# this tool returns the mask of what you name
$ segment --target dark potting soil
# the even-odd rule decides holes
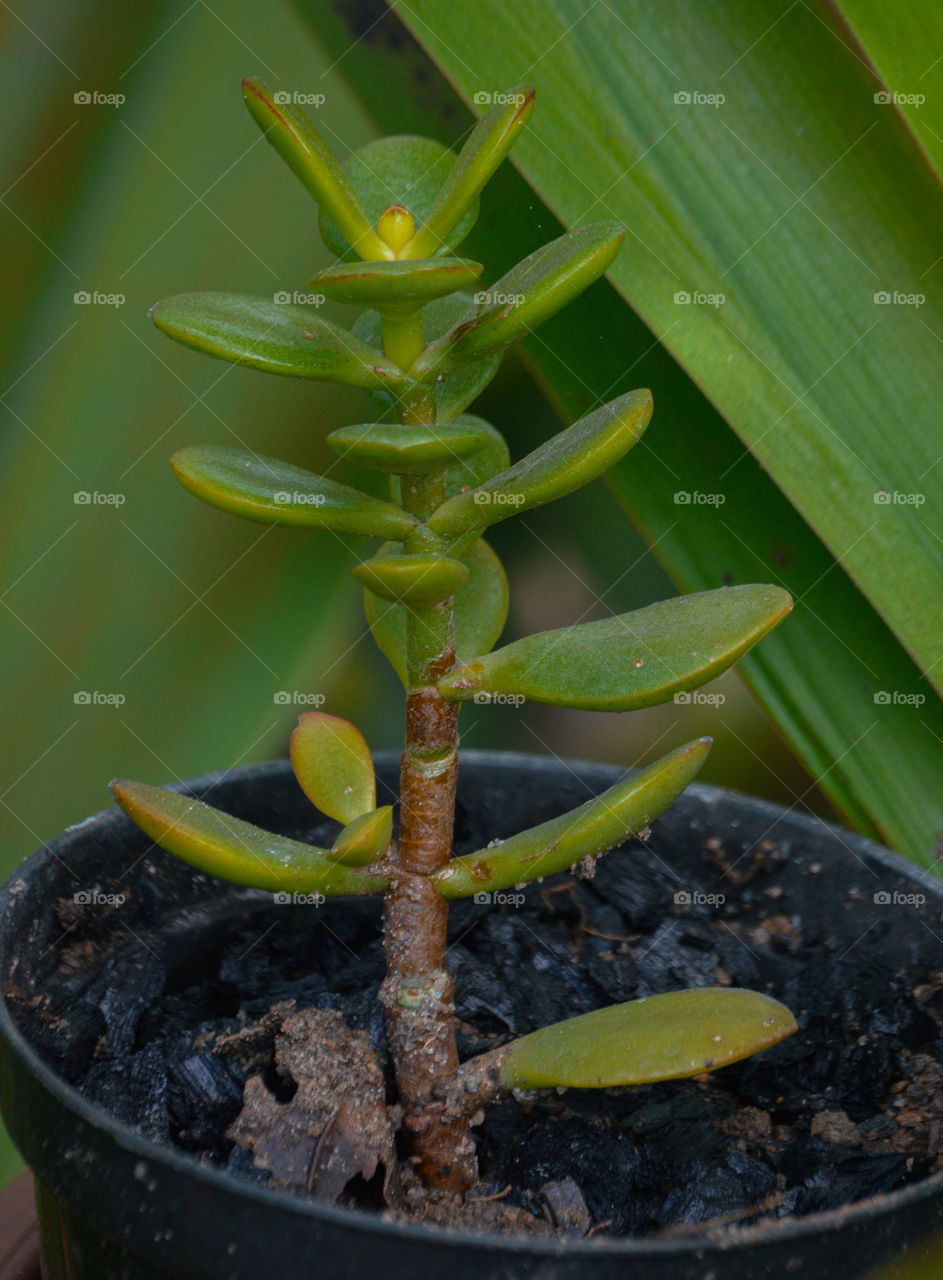
[[[733,985],[768,991],[792,1008],[801,1028],[795,1036],[758,1057],[696,1079],[636,1089],[550,1092],[492,1105],[476,1132],[484,1195],[563,1230],[638,1236],[809,1214],[893,1190],[943,1167],[940,1126],[943,1121],[943,981],[936,938],[901,910],[878,920],[867,874],[859,887],[838,886],[827,866],[763,840],[744,858],[739,843],[706,836],[680,860],[659,825],[647,843],[633,842],[597,861],[592,878],[558,876],[488,903],[469,901],[452,905],[450,954],[463,1059],[551,1022],[617,1002],[688,986]],[[382,1011],[376,996],[384,965],[377,911],[367,902],[274,905],[243,912],[199,941],[186,961],[166,955],[159,932],[118,930],[122,903],[61,900],[56,982],[28,996],[8,988],[26,1034],[55,1068],[94,1102],[150,1137],[260,1182],[271,1176],[226,1134],[242,1108],[246,1080],[259,1072],[275,1097],[288,1104],[295,1085],[275,1071],[276,1005],[339,1010],[350,1027],[366,1031],[385,1068],[389,1100],[393,1093]],[[382,1208],[379,1186],[356,1177],[345,1189],[343,1202]],[[459,851],[475,846],[476,835],[459,799]],[[125,894],[153,892],[147,879],[128,883]],[[841,913],[841,941],[832,936],[829,918]]]

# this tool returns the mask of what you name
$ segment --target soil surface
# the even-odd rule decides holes
[[[617,1002],[687,986],[734,985],[768,991],[795,1011],[800,1032],[763,1055],[700,1078],[638,1089],[549,1092],[490,1106],[476,1132],[482,1183],[463,1217],[490,1229],[628,1236],[683,1234],[830,1209],[900,1187],[943,1167],[943,986],[938,909],[906,903],[885,905],[864,865],[858,883],[772,838],[749,843],[688,830],[681,853],[667,818],[645,843],[633,842],[599,860],[590,880],[561,875],[490,903],[453,904],[449,961],[455,983],[462,1059],[551,1022]],[[233,906],[234,919],[171,955],[158,930],[117,928],[128,903],[90,907],[61,898],[52,980],[6,993],[27,1033],[51,1064],[96,1103],[149,1137],[228,1168],[234,1175],[314,1194],[325,1186],[343,1202],[433,1221],[454,1221],[450,1210],[419,1195],[405,1170],[391,1170],[388,1137],[376,1115],[354,1110],[353,1122],[320,1135],[304,1117],[324,1104],[317,1063],[307,1065],[296,1041],[305,1018],[328,1029],[378,1098],[394,1096],[378,989],[384,968],[377,911],[368,903]],[[245,1105],[254,1099],[291,1138],[274,1154]],[[474,824],[459,804],[459,850],[475,847]],[[125,897],[153,891],[146,877],[126,882]],[[392,1176],[397,1182],[396,1211],[388,1208]]]

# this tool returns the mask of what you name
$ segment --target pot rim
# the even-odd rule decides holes
[[[769,1220],[742,1227],[731,1225],[690,1235],[666,1237],[595,1237],[577,1240],[469,1231],[437,1224],[424,1225],[386,1217],[368,1210],[321,1204],[230,1175],[225,1169],[148,1138],[92,1103],[46,1064],[12,1018],[5,995],[0,992],[0,1034],[22,1062],[58,1102],[139,1159],[168,1167],[176,1174],[201,1181],[228,1195],[248,1198],[264,1206],[382,1237],[392,1235],[427,1243],[441,1236],[454,1244],[478,1250],[536,1254],[549,1258],[565,1253],[576,1258],[604,1254],[629,1257],[684,1255],[722,1244],[725,1252],[761,1244],[787,1243],[811,1234],[851,1228],[878,1215],[893,1214],[943,1189],[943,1170],[895,1191],[874,1196],[838,1208],[796,1217]],[[825,830],[843,842],[850,833],[863,853],[886,868],[919,883],[943,898],[943,880],[874,841],[827,821],[732,789],[694,782],[685,791],[709,803],[724,795],[767,812],[772,824],[788,815],[791,822],[811,832]],[[76,832],[100,824],[128,821],[115,805],[72,825],[27,858],[0,888],[0,914],[22,893],[21,881],[37,863],[56,855],[55,845]],[[564,764],[569,769],[615,774],[626,770],[607,763],[507,751],[468,750],[462,753],[462,762],[522,765],[538,770]],[[281,759],[244,765],[167,785],[173,791],[207,790],[212,786],[290,770],[290,761]],[[398,752],[377,752],[374,757],[379,766],[398,764]],[[0,935],[0,960],[9,939]]]

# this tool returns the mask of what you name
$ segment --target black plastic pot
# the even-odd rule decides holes
[[[170,1276],[193,1280],[252,1280],[276,1270],[281,1280],[347,1280],[381,1274],[388,1280],[435,1274],[480,1280],[538,1277],[556,1280],[745,1280],[802,1275],[805,1280],[864,1277],[894,1258],[929,1259],[943,1230],[943,1174],[845,1209],[694,1237],[644,1240],[599,1237],[576,1242],[474,1235],[393,1222],[365,1212],[325,1207],[254,1184],[151,1141],[94,1106],[49,1067],[22,1031],[10,992],[48,991],[57,971],[55,952],[66,936],[56,902],[71,901],[78,890],[127,895],[113,932],[113,948],[159,929],[170,962],[192,967],[234,920],[271,907],[271,895],[230,887],[193,873],[156,849],[114,808],[70,829],[24,864],[5,885],[0,902],[0,1056],[3,1118],[36,1177],[48,1280],[142,1280]],[[882,848],[839,828],[730,792],[695,784],[658,824],[658,839],[681,860],[700,857],[712,836],[748,853],[762,841],[774,841],[790,859],[815,871],[821,922],[833,946],[854,945],[841,911],[849,886],[863,883],[879,920],[881,894],[925,894],[931,921],[943,912],[943,885]],[[620,771],[605,766],[473,751],[464,756],[459,789],[459,834],[481,827],[505,835],[565,810],[612,783]],[[186,788],[239,816],[292,835],[316,838],[309,807],[284,761],[196,780]],[[906,968],[913,950],[906,923],[886,941]],[[382,790],[396,785],[397,761],[390,755],[377,761]]]

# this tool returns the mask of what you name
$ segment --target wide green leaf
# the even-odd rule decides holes
[[[456,655],[459,660],[489,651],[498,639],[504,626],[508,610],[508,584],[502,565],[496,554],[482,538],[462,555],[471,573],[465,583],[454,595],[453,609]],[[367,590],[364,594],[365,610],[368,623],[379,648],[388,659],[404,685],[408,684],[406,653],[407,606],[388,602]],[[396,553],[400,544],[390,544],[378,553]]]
[[[619,251],[625,232],[617,223],[600,223],[573,230],[535,251],[482,294],[480,302],[466,313],[455,327],[429,346],[410,370],[416,378],[433,378],[502,350],[549,318],[582,292],[609,268]]]
[[[448,177],[436,197],[422,225],[404,251],[404,257],[417,259],[440,251],[450,233],[479,194],[510,149],[527,120],[533,107],[534,89],[532,85],[521,85],[509,91],[496,93],[493,107],[478,123],[465,143]]]
[[[398,554],[386,552],[356,566],[353,571],[355,576],[372,594],[389,601],[415,606],[431,605],[446,600],[462,587],[469,577],[469,567],[458,559],[433,553],[416,553]]]
[[[331,855],[348,866],[361,866],[370,864],[384,852],[391,841],[393,809],[388,805],[360,815],[347,825],[339,834],[331,848]]]
[[[777,586],[745,585],[672,598],[629,613],[528,636],[487,655],[466,661],[440,678],[439,690],[448,701],[487,701],[496,696],[515,695],[525,700],[585,710],[624,711],[660,704],[698,686],[722,673],[784,618],[793,607],[790,595]]]
[[[431,515],[427,523],[439,536],[457,538],[471,529],[482,529],[513,514],[525,511],[568,494],[604,473],[639,440],[651,417],[653,400],[649,391],[631,392],[596,410],[540,446],[536,450],[507,470],[497,474],[470,492],[457,494],[448,500]]]
[[[606,478],[681,589],[707,590],[721,582],[776,581],[798,600],[792,618],[743,659],[737,670],[833,804],[852,824],[931,866],[943,820],[943,795],[936,783],[943,770],[943,702],[930,695],[920,671],[851,578],[683,369],[608,282],[599,282],[518,348],[564,421],[572,421],[626,385],[626,355],[631,352],[631,382],[657,389],[657,432]],[[382,44],[363,41],[353,47],[343,20],[309,0],[294,3],[336,58],[344,54],[346,73],[379,127],[429,133],[451,143],[467,111],[444,77],[432,75],[427,55],[404,27],[398,33],[398,57],[390,61]],[[502,164],[490,183],[487,201],[501,212],[500,220],[478,222],[472,252],[499,275],[564,227],[547,206],[549,183],[542,202],[514,167]],[[811,43],[824,28],[801,6],[787,16],[799,43]],[[554,196],[578,204],[579,190],[567,190],[545,164],[541,173],[554,181]],[[776,82],[781,49],[765,67],[771,84]],[[533,181],[539,156],[530,150],[524,167]],[[927,103],[915,112],[898,107],[905,119],[915,114],[932,122]],[[622,256],[648,252],[630,231],[631,246]],[[763,40],[750,53],[765,60],[770,46]],[[900,19],[900,41],[906,44],[912,24]],[[795,145],[779,140],[789,158]],[[697,424],[697,445],[692,449],[692,424]],[[899,82],[890,86],[905,92],[913,87]],[[848,97],[831,103],[833,115]],[[542,119],[543,100],[533,121]]]
[[[676,800],[701,767],[711,747],[710,738],[702,738],[680,747],[638,773],[634,773],[572,811],[481,850],[452,860],[435,878],[437,889],[447,899],[466,897],[483,892],[495,892],[561,872],[586,859],[602,855],[646,828]]]
[[[639,1085],[702,1074],[720,1068],[775,1045],[798,1030],[794,1015],[781,1003],[758,992],[728,987],[675,991],[605,1008],[550,1025],[513,1042],[500,1074],[506,1088],[534,1089],[558,1087],[590,1088]]]
[[[621,0],[576,13],[574,3],[484,1],[467,14],[443,0],[419,0],[401,13],[470,100],[485,75],[490,82],[540,60],[540,104],[514,155],[524,174],[564,221],[575,221],[597,206],[632,228],[634,251],[613,264],[612,280],[666,347],[692,375],[903,643],[930,684],[943,688],[939,641],[943,626],[943,487],[936,408],[943,390],[943,298],[927,284],[939,251],[939,224],[943,201],[937,177],[848,35],[834,9],[823,2],[761,6],[742,0],[693,11],[683,0],[647,7]],[[592,94],[574,91],[592,67]],[[926,40],[922,22],[908,25]]]
[[[484,390],[495,376],[502,360],[502,353],[498,352],[486,358],[445,374],[435,382],[437,420],[444,423],[455,421]],[[424,332],[427,341],[434,340],[453,328],[467,312],[471,297],[463,293],[454,293],[430,303],[423,311]],[[382,345],[382,321],[378,311],[370,310],[362,314],[353,326],[353,333],[375,350]],[[378,386],[372,388],[376,401],[386,410],[392,409],[396,398],[411,385],[395,365],[401,384],[389,389]]]
[[[185,795],[136,782],[116,780],[111,783],[112,792],[124,812],[154,842],[192,867],[232,883],[280,893],[323,894],[328,897],[383,893],[389,885],[388,878],[369,875],[341,863],[326,850],[268,832]]]
[[[346,824],[374,810],[376,799],[375,775],[371,753],[360,731],[347,720],[319,711],[302,714],[290,740],[290,754],[293,770],[300,786],[312,803],[326,815]]]
[[[380,138],[363,146],[344,163],[343,170],[364,206],[369,221],[375,225],[386,209],[395,204],[402,205],[411,215],[417,227],[423,222],[433,206],[439,191],[453,169],[456,155],[439,141],[417,136],[395,135]],[[318,221],[322,237],[329,248],[341,259],[347,260],[353,255],[349,241],[323,211]],[[468,233],[478,217],[478,201],[474,200],[445,239],[442,250],[454,249]]]
[[[310,120],[291,100],[291,95],[284,92],[275,94],[261,81],[248,78],[243,80],[243,94],[250,112],[268,141],[282,157],[314,198],[325,215],[334,223],[362,257],[387,258],[391,252],[379,238],[370,223],[358,196],[334,155]]]
[[[459,258],[440,257],[409,261],[397,260],[338,264],[315,274],[308,283],[309,288],[339,302],[374,308],[385,314],[393,314],[412,309],[454,292],[472,287],[483,270],[482,264]]]
[[[394,423],[355,425],[340,428],[326,436],[326,442],[338,455],[371,468],[398,475],[425,475],[434,473],[464,462],[469,457],[493,446],[493,437],[481,420],[467,416],[453,424],[405,425]]]
[[[217,358],[285,376],[345,383],[373,390],[388,388],[395,392],[402,381],[402,371],[376,347],[370,347],[353,334],[335,323],[319,318],[311,309],[274,300],[226,293],[193,293],[173,296],[154,305],[150,313],[157,327],[181,344]]]
[[[315,475],[292,464],[227,446],[188,446],[174,453],[171,462],[177,478],[192,493],[219,509],[253,520],[384,538],[404,538],[418,526],[415,518],[402,509],[326,477]]]

